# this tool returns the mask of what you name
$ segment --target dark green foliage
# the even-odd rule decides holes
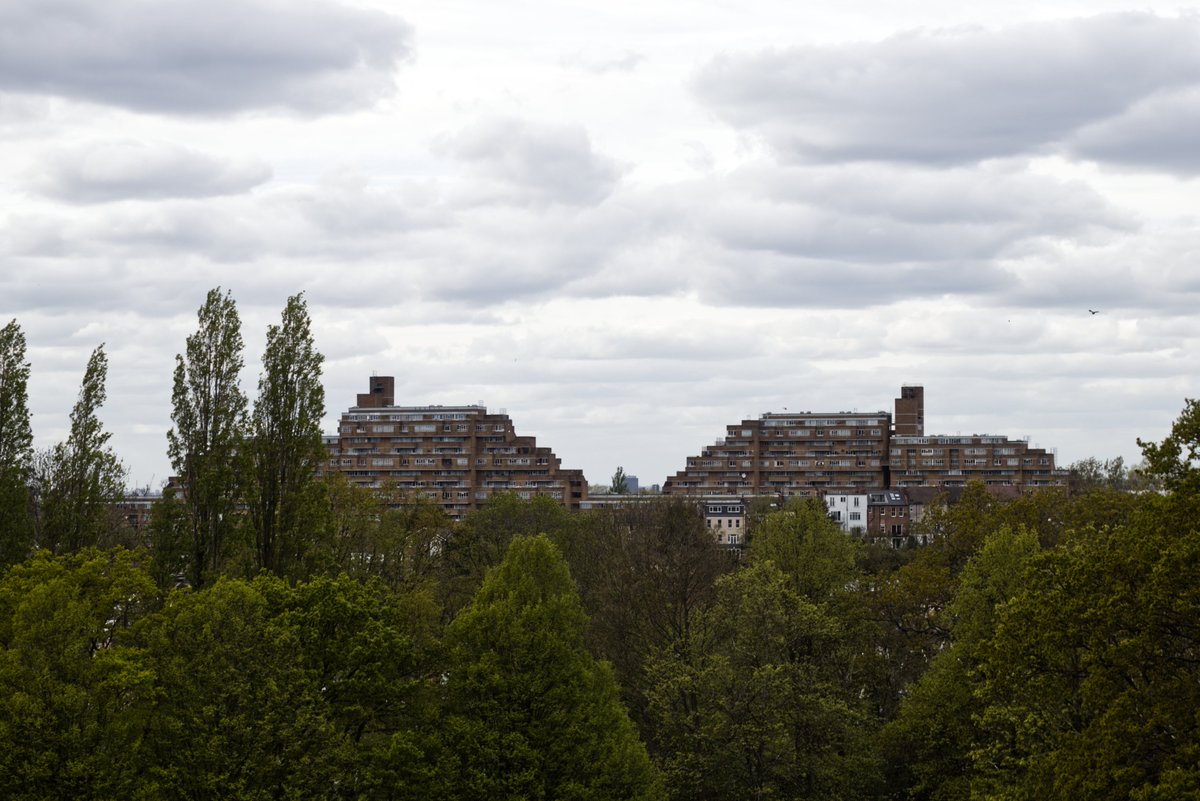
[[[1200,400],[1187,399],[1183,410],[1172,426],[1170,434],[1159,443],[1137,439],[1146,461],[1145,472],[1161,480],[1167,489],[1176,493],[1193,497],[1200,495]]]
[[[26,360],[26,344],[24,335],[16,321],[12,320],[0,330],[0,571],[4,566],[23,560],[28,554],[33,542],[33,520],[30,514],[29,486],[32,480],[33,456],[27,386],[30,373],[30,364]]]
[[[321,384],[322,355],[316,350],[303,294],[289,297],[280,324],[269,326],[258,395],[251,420],[247,449],[251,465],[251,476],[247,483],[247,498],[254,530],[257,565],[280,575],[307,573],[303,568],[317,539],[313,524],[319,517],[318,505],[325,499],[315,474],[326,453],[322,443],[321,420],[324,414],[324,390]]]
[[[1023,529],[1014,533],[1006,527],[989,537],[979,555],[966,564],[960,586],[947,610],[952,644],[936,655],[928,671],[908,690],[895,720],[883,731],[884,748],[913,797],[944,801],[969,798],[973,752],[981,746],[981,736],[975,723],[984,706],[977,694],[980,686],[979,669],[988,642],[994,634],[997,610],[1020,591],[1027,563],[1038,553],[1037,537]]]
[[[1088,533],[1031,561],[1023,592],[997,611],[994,637],[984,647],[979,673],[984,681],[978,695],[986,705],[980,719],[985,745],[977,754],[975,788],[982,796],[1041,799],[1168,798],[1197,782],[1200,751],[1200,663],[1195,654],[1200,638],[1200,593],[1194,580],[1200,567],[1200,530],[1175,528],[1167,517],[1151,514],[1120,530]]]
[[[168,432],[168,456],[182,483],[182,497],[188,508],[188,574],[193,586],[200,587],[221,568],[230,542],[238,528],[240,512],[239,454],[244,454],[247,402],[238,382],[243,363],[241,325],[233,297],[213,288],[198,312],[198,330],[187,338],[185,353],[177,356],[172,401],[173,428]]]
[[[859,545],[851,539],[829,518],[826,508],[818,498],[792,500],[784,509],[771,513],[755,528],[748,555],[752,561],[768,561],[774,563],[792,582],[792,590],[814,603],[824,603],[846,596],[847,585],[855,578]]]
[[[629,491],[628,484],[623,467],[618,466],[612,478],[610,485],[610,491],[614,494],[627,494]]]
[[[583,644],[586,619],[564,560],[547,537],[519,538],[514,539],[503,562],[490,573],[472,602],[453,622],[446,633],[452,654],[446,689],[449,714],[445,733],[452,748],[445,760],[446,796],[458,799],[598,799],[647,798],[655,794],[655,776],[645,750],[618,699],[618,688],[608,667],[590,657]]]
[[[868,797],[878,785],[879,765],[870,743],[871,720],[854,677],[854,662],[860,644],[838,617],[796,590],[797,579],[784,573],[768,560],[758,558],[750,567],[719,580],[717,603],[698,617],[689,641],[661,651],[649,662],[651,714],[656,721],[663,761],[672,798],[786,798],[831,799]]]
[[[341,532],[334,540],[341,550],[335,564],[355,578],[377,577],[392,587],[436,591],[443,566],[441,549],[454,530],[452,523],[440,505],[422,493],[404,492],[391,485],[374,490],[357,487],[331,477],[331,496]]]
[[[491,496],[482,507],[469,513],[442,543],[441,576],[444,608],[450,617],[467,603],[481,584],[488,569],[500,564],[513,538],[543,534],[560,537],[576,525],[574,517],[562,504],[550,498],[542,496],[526,501],[511,493]]]
[[[144,781],[162,797],[188,799],[316,797],[313,788],[330,785],[337,776],[342,738],[330,719],[328,704],[307,667],[298,630],[273,609],[285,588],[263,577],[252,582],[221,579],[203,592],[175,592],[161,613],[140,625],[136,639],[149,657],[157,678],[159,700],[144,739],[147,763]]]
[[[156,605],[157,590],[139,566],[141,556],[124,550],[108,554],[88,550],[55,558],[43,550],[26,563],[12,567],[0,581],[0,798],[13,799],[77,798],[81,799],[134,798],[141,781],[141,732],[151,716],[156,694],[154,668],[144,651],[126,645],[127,628]]]
[[[623,699],[652,748],[653,730],[646,718],[646,693],[651,684],[644,667],[650,654],[673,643],[687,643],[696,616],[713,602],[715,579],[736,567],[735,553],[718,547],[696,504],[686,499],[661,498],[594,513],[580,520],[577,528],[557,538],[577,583],[585,607],[591,619],[587,640],[593,652],[613,665],[621,685]]]
[[[327,704],[327,717],[344,741],[339,795],[349,798],[424,799],[437,795],[436,766],[441,707],[439,694],[443,660],[437,632],[438,608],[425,592],[392,593],[381,581],[359,582],[344,577],[320,578],[282,594],[284,618],[297,632],[307,671]]]
[[[428,596],[392,594],[380,583],[363,584],[342,576],[292,586],[265,574],[251,581],[223,578],[201,592],[173,592],[164,611],[140,623],[135,636],[157,676],[157,701],[143,740],[145,787],[166,798],[431,798],[436,740],[438,653],[435,626],[437,612]]]
[[[1102,489],[1124,490],[1129,488],[1133,482],[1130,470],[1125,467],[1123,458],[1118,456],[1112,459],[1100,460],[1095,457],[1089,457],[1075,462],[1067,467],[1069,491],[1073,494],[1081,494]]]
[[[1050,490],[1003,502],[976,485],[954,507],[933,506],[920,524],[931,545],[904,551],[871,550],[841,532],[813,500],[756,510],[752,540],[741,561],[717,546],[695,503],[669,498],[574,515],[552,500],[501,496],[457,525],[424,496],[359,488],[336,476],[308,485],[316,501],[295,506],[272,572],[248,579],[265,555],[231,525],[218,549],[197,554],[196,504],[168,491],[149,528],[154,553],[91,550],[54,557],[46,549],[0,575],[0,798],[447,799],[770,798],[1009,799],[1195,799],[1200,791],[1199,535],[1190,403],[1166,442],[1148,447],[1148,470],[1172,489],[1166,494],[1124,492],[1109,485],[1071,494]],[[53,488],[62,459],[52,451],[31,462],[38,487]],[[238,486],[219,483],[220,467],[199,459],[217,496],[232,504]],[[104,434],[85,412],[81,391],[79,440],[104,445]],[[103,397],[101,358],[84,381],[92,399]],[[237,505],[218,506],[226,523],[243,517]]]
[[[96,413],[106,400],[107,358],[101,345],[91,353],[84,375],[79,395],[70,415],[70,431],[66,441],[58,443],[48,455],[40,490],[37,544],[59,554],[94,546],[106,547],[129,543],[129,534],[112,505],[123,496],[126,471],[108,443],[112,435],[103,429]]]
[[[152,558],[149,568],[151,574],[160,587],[168,589],[188,581],[191,577],[192,553],[191,518],[189,507],[180,496],[178,488],[168,487],[163,490],[162,497],[154,502],[148,526],[148,535]]]

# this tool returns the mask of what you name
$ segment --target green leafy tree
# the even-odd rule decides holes
[[[586,618],[565,562],[548,538],[515,538],[501,564],[490,573],[472,602],[452,623],[446,633],[452,656],[446,686],[448,713],[445,733],[452,748],[443,764],[447,799],[605,799],[648,798],[656,794],[655,774],[644,747],[618,698],[617,685],[608,666],[593,659],[584,646]]]
[[[156,678],[156,702],[142,738],[144,796],[183,799],[219,799],[328,798],[339,782],[347,759],[347,738],[334,723],[329,701],[306,657],[302,626],[284,611],[294,598],[284,582],[265,574],[250,582],[222,577],[202,591],[172,592],[161,612],[142,621],[134,631],[135,641],[147,656]]]
[[[980,649],[978,696],[984,704],[978,719],[982,740],[973,760],[972,798],[1069,799],[1160,799],[1193,797],[1200,784],[1200,666],[1195,653],[1200,637],[1200,592],[1194,578],[1200,567],[1200,535],[1194,525],[1180,527],[1171,504],[1156,504],[1138,515],[1129,526],[1075,533],[1064,545],[1034,557],[1022,578],[1022,591],[996,610],[994,634]]]
[[[27,388],[31,365],[26,360],[26,343],[24,335],[16,321],[12,320],[0,330],[0,567],[23,560],[28,554],[33,542],[33,523],[29,508],[29,488],[32,478],[33,456]]]
[[[613,665],[627,707],[647,742],[653,747],[655,725],[648,719],[646,695],[652,684],[645,670],[646,660],[659,649],[688,642],[696,617],[715,600],[715,580],[736,567],[736,554],[718,546],[697,505],[686,499],[664,497],[597,512],[579,518],[576,527],[555,538],[569,563],[591,621],[586,639],[593,652]]]
[[[302,293],[288,298],[280,324],[269,326],[257,401],[252,412],[249,448],[253,476],[247,487],[259,567],[284,575],[305,562],[306,553],[316,538],[316,506],[323,498],[316,472],[326,454],[322,441],[321,422],[325,408],[321,375],[323,356],[317,351],[311,331],[311,323]]]
[[[628,494],[629,490],[628,485],[623,467],[618,466],[612,478],[609,489],[612,494]]]
[[[365,536],[356,541],[349,565],[344,569],[357,578],[378,577],[391,587],[413,589],[421,588],[433,591],[437,589],[442,548],[454,531],[452,521],[438,503],[425,494],[408,492],[389,484],[377,490],[367,490],[375,499],[379,510]]]
[[[769,515],[756,527],[749,549],[750,559],[757,561],[770,561],[793,581],[793,590],[815,603],[822,603],[845,597],[849,583],[856,577],[859,545],[831,520],[823,503],[817,498],[792,499],[785,508]]]
[[[948,609],[951,626],[951,644],[936,655],[928,671],[906,691],[897,716],[884,730],[882,740],[896,784],[903,787],[910,798],[945,801],[970,798],[973,753],[982,745],[976,719],[984,710],[978,694],[980,686],[979,667],[995,631],[995,621],[1000,609],[1022,590],[1022,578],[1031,559],[1039,552],[1038,538],[1031,530],[1003,528],[989,537],[980,553],[966,564],[959,587]]]
[[[891,717],[909,685],[929,669],[932,660],[948,646],[953,621],[948,610],[957,590],[962,571],[973,556],[978,553],[990,534],[1004,525],[1003,508],[980,482],[971,482],[957,504],[934,504],[919,525],[920,534],[929,537],[929,545],[917,549],[912,559],[893,572],[872,577],[862,583],[866,614],[877,622],[879,628],[874,655],[881,663],[875,667],[878,709],[883,716]]]
[[[187,583],[191,576],[192,552],[191,519],[189,508],[182,498],[178,487],[168,486],[163,489],[162,496],[153,503],[147,528],[152,560],[148,569],[160,587],[167,588]]]
[[[785,798],[832,799],[869,797],[879,785],[879,761],[870,743],[871,718],[851,674],[860,643],[835,615],[795,590],[795,581],[769,561],[758,559],[747,568],[719,579],[716,604],[699,616],[689,641],[659,651],[649,663],[651,713],[658,723],[660,757],[673,798]]]
[[[1129,472],[1125,467],[1123,458],[1119,456],[1112,459],[1100,460],[1095,457],[1089,457],[1075,462],[1067,467],[1070,492],[1081,493],[1103,488],[1122,490],[1129,486]]]
[[[144,653],[127,642],[127,629],[157,605],[157,591],[150,577],[139,567],[142,556],[122,549],[109,553],[87,550],[57,557],[42,549],[27,562],[11,567],[0,581],[0,797],[17,801],[53,798],[100,799],[135,798],[141,785],[141,734],[151,716],[155,697],[155,675]]]
[[[359,555],[365,551],[378,528],[382,507],[379,496],[373,489],[353,483],[340,471],[327,471],[321,480],[325,499],[322,506],[325,513],[322,521],[323,531],[323,553],[311,555],[325,562],[325,568],[322,572],[335,575],[342,572],[358,576],[357,567],[361,562]]]
[[[93,351],[87,365],[78,398],[70,415],[70,431],[67,439],[54,447],[50,455],[45,485],[41,487],[40,500],[41,508],[39,544],[57,553],[68,552],[91,546],[110,546],[122,543],[123,525],[112,504],[123,496],[126,470],[108,443],[111,436],[103,427],[97,415],[106,398],[107,358],[101,345]]]
[[[490,496],[482,507],[468,513],[440,546],[439,579],[446,614],[451,617],[468,602],[479,588],[488,570],[501,562],[511,542],[517,537],[544,534],[560,540],[576,527],[578,521],[562,504],[544,495],[526,501],[512,492]]]
[[[182,495],[189,512],[189,573],[193,586],[201,587],[212,574],[221,568],[227,541],[237,529],[239,491],[237,459],[244,446],[247,402],[238,382],[243,363],[243,343],[236,305],[230,294],[213,288],[198,312],[198,331],[187,338],[185,354],[177,355],[174,377],[172,428],[168,433],[168,454],[182,484]]]
[[[345,743],[337,796],[358,799],[425,799],[438,797],[437,770],[441,708],[439,694],[443,660],[438,635],[439,612],[430,594],[422,590],[396,592],[378,580],[360,582],[343,575],[336,578],[322,577],[297,585],[294,591],[282,594],[281,614],[295,627],[307,669],[327,702],[329,719]]]
[[[1137,440],[1145,459],[1145,472],[1160,479],[1169,491],[1193,497],[1200,495],[1200,400],[1186,399],[1184,409],[1172,425],[1170,434],[1160,442]]]

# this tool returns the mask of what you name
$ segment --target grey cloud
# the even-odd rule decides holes
[[[1073,309],[1081,317],[1088,308],[1101,310],[1106,321],[1121,318],[1125,313],[1151,314],[1154,319],[1181,316],[1192,321],[1200,301],[1200,287],[1193,255],[1200,250],[1200,229],[1189,223],[1174,225],[1161,225],[1105,245],[1065,248],[1048,247],[1037,249],[1004,266],[1019,280],[1017,286],[1007,300],[1013,304],[1034,308]]]
[[[894,165],[780,168],[761,163],[734,173],[647,191],[624,186],[614,200],[593,206],[529,202],[520,191],[507,205],[458,202],[444,190],[451,182],[417,180],[377,186],[352,172],[334,173],[314,187],[273,186],[252,194],[87,208],[70,207],[42,216],[27,214],[0,227],[8,252],[30,264],[159,264],[229,276],[239,283],[261,283],[268,267],[277,271],[272,283],[308,287],[329,306],[381,309],[417,301],[468,310],[495,308],[515,300],[532,301],[564,295],[577,298],[698,296],[721,312],[733,306],[844,309],[875,307],[924,296],[990,298],[981,302],[1044,307],[1090,302],[1077,292],[1088,284],[1086,266],[1068,255],[1073,250],[1111,255],[1122,238],[1145,239],[1132,220],[1083,185],[1015,171],[1017,164],[934,171]],[[1068,300],[1053,295],[1075,286]]]
[[[19,139],[36,137],[44,134],[43,127],[39,124],[49,116],[49,104],[46,98],[36,97],[0,92],[0,131],[9,142]]]
[[[1068,150],[1079,157],[1137,168],[1149,168],[1190,176],[1200,174],[1200,149],[1196,146],[1200,138],[1200,86],[1175,92],[1163,92],[1141,101],[1120,116],[1091,125],[1079,131],[1067,144]]]
[[[788,167],[759,163],[742,169],[732,177],[731,185],[740,193],[774,204],[802,204],[857,218],[880,218],[915,226],[960,226],[983,225],[1006,228],[1023,235],[1057,232],[1076,234],[1086,226],[1127,229],[1133,224],[1128,214],[1115,208],[1086,184],[1060,180],[1027,172],[1024,164],[995,163],[989,166],[930,169],[917,166],[855,164],[823,167]]]
[[[108,325],[133,325],[144,338],[148,329],[137,320],[169,318],[186,308],[192,315],[203,300],[204,293],[214,285],[235,286],[239,300],[266,293],[282,298],[295,291],[301,279],[292,270],[273,270],[263,265],[248,271],[243,264],[224,264],[178,256],[171,257],[117,258],[105,254],[97,256],[80,256],[67,261],[39,259],[13,260],[11,274],[0,276],[0,296],[11,302],[14,308],[25,310],[22,315],[45,315],[61,318],[68,328],[77,328],[98,319]],[[157,323],[153,328],[156,336],[171,337],[171,332]]]
[[[0,88],[13,92],[56,95],[149,112],[216,115],[255,110],[280,110],[309,115],[363,106],[394,92],[393,74],[398,64],[412,54],[411,29],[394,16],[320,0],[107,0],[51,0],[47,2],[12,2],[0,5]]]
[[[496,119],[478,124],[440,142],[439,147],[464,163],[474,172],[501,185],[502,191],[497,200],[538,204],[593,205],[602,201],[613,191],[622,171],[613,160],[595,151],[585,130],[579,126],[542,125],[518,119]]]
[[[769,306],[792,305],[849,307],[879,305],[923,295],[974,295],[986,292],[1007,293],[1020,287],[1004,262],[1065,243],[1102,243],[1135,230],[1135,223],[1086,186],[1035,175],[980,168],[935,171],[877,165],[871,171],[861,167],[749,168],[720,183],[710,183],[682,190],[676,202],[697,204],[688,198],[708,198],[696,213],[699,252],[695,256],[697,277],[709,302]]]
[[[474,235],[471,242],[457,235],[440,241],[442,250],[432,258],[436,268],[426,272],[422,285],[428,297],[435,300],[482,305],[501,303],[511,299],[553,296],[565,285],[600,271],[613,246],[614,220],[605,214],[578,219],[566,212],[547,209],[540,213],[493,212],[477,213],[468,226]],[[555,230],[557,235],[544,237],[546,230]]]
[[[693,83],[698,96],[722,118],[736,127],[758,134],[786,158],[814,161],[885,160],[939,163],[963,163],[1047,149],[1088,125],[1114,117],[1155,93],[1200,85],[1200,20],[1194,17],[1170,19],[1137,12],[1063,21],[1030,23],[996,31],[971,28],[906,33],[875,43],[820,47],[811,46],[718,58],[701,70]]]
[[[34,172],[32,182],[35,189],[53,198],[74,203],[92,203],[131,199],[146,200],[213,196],[242,193],[270,179],[271,168],[262,162],[225,160],[191,149],[168,143],[125,140],[96,142],[69,150],[43,154],[40,167]]]
[[[135,207],[120,205],[100,213],[76,214],[57,212],[53,214],[29,214],[10,220],[8,225],[0,228],[0,241],[11,255],[32,260],[86,262],[92,260],[121,262],[149,258],[176,265],[184,261],[192,264],[210,262],[244,262],[262,253],[265,247],[265,234],[235,210],[244,206],[211,205],[201,201],[167,201]]]
[[[394,242],[396,237],[414,230],[438,228],[447,224],[449,219],[436,192],[422,187],[374,187],[367,176],[354,171],[344,170],[325,174],[315,187],[290,189],[273,194],[270,199],[271,216],[282,221],[292,231],[280,241],[289,252],[299,255],[316,251],[352,257],[356,254],[377,253],[381,242]],[[317,246],[312,234],[319,234],[321,244]]]
[[[230,215],[212,213],[212,208],[202,203],[185,202],[135,210],[124,209],[88,226],[93,230],[91,237],[97,244],[97,252],[123,252],[133,257],[200,254],[215,262],[244,262],[252,259],[264,250],[263,232],[247,220]]]
[[[725,252],[716,258],[697,278],[703,300],[716,306],[729,305],[772,307],[807,307],[857,309],[885,306],[915,297],[966,295],[1007,291],[1016,284],[1012,276],[996,265],[980,261],[963,261],[944,264],[892,263],[883,270],[877,265],[831,260],[811,259],[771,254],[749,255]]]
[[[27,257],[53,259],[100,257],[119,259],[165,258],[222,263],[250,262],[271,257],[289,257],[305,264],[328,260],[343,263],[393,256],[414,230],[436,229],[448,220],[435,198],[409,197],[405,191],[374,187],[353,175],[332,176],[314,187],[271,188],[257,194],[193,199],[167,199],[151,204],[123,204],[96,208],[64,207],[48,213],[26,213],[0,225],[0,240],[10,253]]]

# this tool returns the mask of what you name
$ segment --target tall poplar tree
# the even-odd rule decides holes
[[[324,392],[321,380],[323,357],[315,348],[307,306],[301,293],[287,299],[280,325],[269,326],[258,395],[252,417],[250,450],[253,474],[248,490],[259,566],[281,575],[304,558],[306,536],[302,528],[315,522],[304,513],[322,494],[315,475],[325,453],[322,442],[321,421],[324,414]]]
[[[109,444],[112,433],[105,431],[96,413],[106,400],[107,357],[101,344],[91,354],[83,378],[79,395],[70,415],[70,430],[67,440],[56,445],[50,453],[46,485],[42,487],[40,544],[58,553],[75,551],[83,547],[113,545],[119,523],[112,506],[123,495],[126,470]]]
[[[27,385],[31,366],[26,360],[26,344],[24,335],[15,319],[0,329],[0,567],[23,560],[32,544],[32,522],[29,515],[28,490],[33,459],[31,427],[27,399]]]
[[[236,461],[243,446],[246,423],[246,398],[239,385],[239,374],[243,365],[241,325],[232,293],[212,289],[198,312],[198,331],[187,338],[185,354],[177,355],[174,377],[172,428],[168,433],[168,454],[182,485],[182,496],[188,510],[188,537],[191,545],[190,576],[193,586],[200,587],[211,573],[220,569],[226,541],[235,525],[239,492]]]

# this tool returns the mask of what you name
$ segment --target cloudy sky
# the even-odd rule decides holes
[[[1007,433],[1056,450],[1061,464],[1089,456],[1139,458],[1135,438],[1162,438],[1187,398],[1200,394],[1200,15],[1173,4],[1102,0],[987,3],[844,0],[836,8],[767,0],[424,2],[371,0],[0,0],[0,318],[19,320],[29,343],[33,424],[38,447],[63,439],[88,353],[103,341],[110,358],[109,400],[100,412],[134,484],[158,486],[171,471],[165,454],[173,364],[209,288],[231,289],[244,322],[247,394],[254,397],[265,333],[291,294],[304,290],[326,365],[327,431],[373,374],[395,375],[400,405],[487,403],[599,484],[620,464],[647,484],[660,482],[736,422],[771,410],[888,410],[902,383],[925,385],[927,433]]]

